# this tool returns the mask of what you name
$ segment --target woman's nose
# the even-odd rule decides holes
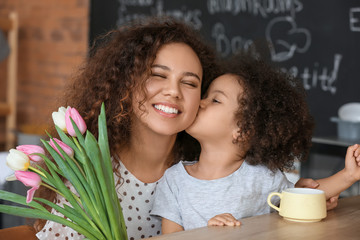
[[[164,95],[169,96],[176,98],[181,98],[181,91],[178,82],[174,80],[170,80],[169,78],[169,80],[164,87],[163,90]]]

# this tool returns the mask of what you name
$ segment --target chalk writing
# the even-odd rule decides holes
[[[360,7],[358,8],[350,8],[349,19],[350,30],[356,32],[360,32]]]
[[[298,28],[296,23],[292,17],[287,16],[285,17],[277,17],[270,21],[267,26],[265,32],[266,38],[269,43],[269,48],[271,55],[272,61],[276,62],[280,62],[288,60],[294,56],[295,52],[301,53],[305,53],[309,48],[311,44],[311,33],[307,29],[303,28]],[[276,34],[276,38],[274,37],[274,33]]]
[[[260,16],[266,18],[271,14],[288,14],[293,17],[295,17],[295,14],[303,9],[302,3],[298,0],[207,0],[207,7],[209,14],[224,13],[232,13],[233,15],[237,15],[241,13],[247,13],[251,14],[255,16]]]
[[[330,94],[335,94],[337,90],[335,84],[337,81],[340,65],[342,58],[342,54],[335,54],[334,57],[333,68],[330,72],[328,67],[324,67],[320,68],[318,62],[315,62],[312,71],[309,67],[305,67],[301,73],[298,66],[293,66],[288,70],[284,69],[281,70],[286,71],[295,77],[302,79],[304,88],[307,90],[314,89],[320,86],[321,90],[332,93]]]
[[[144,7],[153,5],[154,1],[155,0],[119,0],[119,4],[120,3],[122,7],[129,6],[139,6]],[[123,9],[126,10],[126,9],[127,8]]]
[[[140,20],[153,15],[158,16],[171,16],[192,25],[196,29],[201,29],[202,25],[201,17],[202,13],[200,9],[190,9],[185,5],[180,6],[182,7],[171,9],[165,9],[163,0],[151,0],[153,1],[147,0],[119,0],[118,18],[117,25],[121,25],[127,22],[134,20]],[[140,9],[141,8],[147,11],[146,13],[139,13],[141,12],[132,13],[127,10],[128,5],[132,7],[136,6]]]
[[[217,52],[223,57],[230,55],[228,54],[233,54],[237,52],[242,49],[249,50],[252,45],[253,45],[253,41],[250,39],[246,39],[239,36],[237,36],[230,38],[226,36],[225,32],[225,28],[223,24],[221,23],[216,23],[212,29],[212,36],[215,40],[215,44]]]

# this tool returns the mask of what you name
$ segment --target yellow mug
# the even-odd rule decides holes
[[[282,191],[282,193],[274,192],[270,193],[267,199],[267,203],[273,208],[278,211],[280,216],[287,220],[301,222],[315,222],[319,221],[323,219],[327,216],[326,203],[326,199],[324,191],[316,189],[304,188],[289,188]],[[278,196],[280,199],[280,206],[278,207],[272,204],[271,200],[273,196]]]

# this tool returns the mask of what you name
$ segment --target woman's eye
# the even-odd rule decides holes
[[[151,76],[153,77],[166,78],[166,76],[161,74],[156,73],[152,73]]]
[[[189,86],[194,88],[198,87],[198,84],[191,81],[183,81],[182,83]]]

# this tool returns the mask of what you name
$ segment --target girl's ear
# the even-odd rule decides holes
[[[233,135],[232,133],[233,137],[233,141],[231,142],[235,143],[239,142],[240,138],[239,140],[240,134],[240,128],[237,128],[233,130]]]
[[[237,127],[237,128],[233,130],[233,143],[244,142],[242,143],[247,143],[249,140],[251,136],[251,131],[247,131],[246,133],[242,132],[242,134],[239,127]]]

